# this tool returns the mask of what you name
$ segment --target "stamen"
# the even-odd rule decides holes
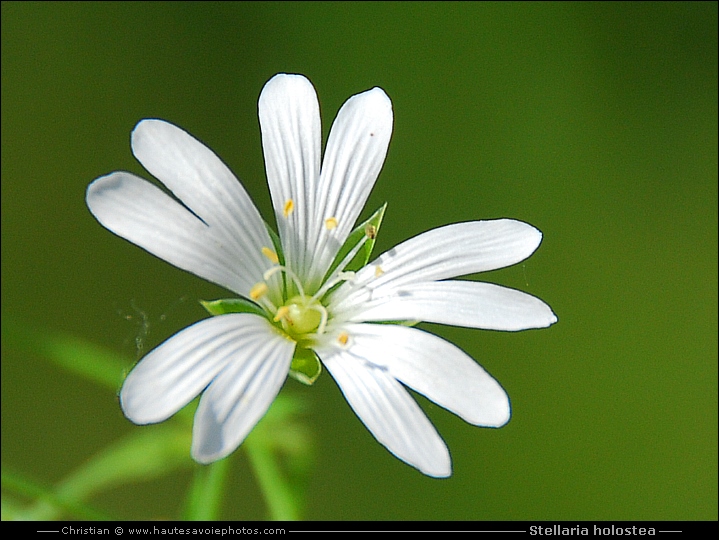
[[[284,205],[283,214],[286,219],[293,211],[294,209],[294,202],[292,199],[288,199]]]
[[[269,278],[275,274],[284,270],[285,270],[285,266],[278,266],[270,269],[266,271],[263,275],[263,279],[265,280],[269,280]]]
[[[340,333],[338,337],[338,341],[342,346],[346,346],[347,344],[349,339],[349,335],[345,332],[344,331]]]
[[[250,293],[250,297],[254,300],[258,300],[268,292],[268,286],[263,282],[258,282],[251,288]]]
[[[277,254],[271,249],[267,247],[262,247],[261,251],[264,256],[268,259],[274,264],[278,264],[279,263],[279,259]]]
[[[290,310],[287,306],[281,306],[277,311],[275,317],[273,318],[274,322],[279,322],[279,321],[287,316]]]
[[[301,283],[299,279],[296,274],[284,266],[280,265],[272,268],[268,270],[263,274],[263,278],[266,282],[270,277],[276,273],[283,271],[291,278],[297,287],[299,292],[301,296],[305,296],[303,288]]]
[[[348,271],[346,272],[337,272],[337,275],[332,279],[325,282],[323,286],[315,293],[311,299],[313,301],[317,301],[330,289],[342,281],[352,281],[355,277],[355,272]]]
[[[325,329],[326,324],[328,319],[328,313],[325,307],[320,304],[314,304],[309,307],[312,309],[319,312],[321,316],[321,320],[316,333],[319,334],[323,334]]]
[[[332,230],[336,228],[338,224],[338,220],[334,217],[330,217],[326,219],[324,223],[327,230]]]
[[[373,225],[368,223],[365,227],[365,233],[366,237],[373,240],[376,238],[377,234],[377,228]]]
[[[364,235],[354,248],[348,253],[336,268],[335,271],[334,277],[328,277],[324,284],[313,296],[313,300],[319,299],[332,287],[341,281],[350,280],[354,278],[354,272],[343,272],[343,270],[353,259],[367,240],[368,236]]]
[[[386,272],[380,267],[382,266],[377,265],[375,267],[375,277],[379,277]]]

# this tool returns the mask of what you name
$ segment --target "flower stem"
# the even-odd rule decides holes
[[[277,463],[268,445],[263,442],[262,437],[248,437],[243,446],[246,451],[267,504],[271,520],[278,521],[300,520],[300,512],[290,488],[283,478]]]
[[[205,466],[197,466],[184,513],[184,519],[191,521],[202,521],[215,520],[219,518],[230,460],[226,458]]]

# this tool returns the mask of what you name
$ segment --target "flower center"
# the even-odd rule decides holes
[[[254,285],[250,291],[250,297],[264,308],[275,323],[279,323],[284,331],[293,339],[299,342],[311,338],[311,334],[323,334],[328,320],[328,314],[326,309],[322,304],[319,299],[326,289],[322,289],[312,297],[306,294],[300,280],[296,274],[283,265],[277,265],[278,259],[277,255],[268,248],[264,247],[261,252],[276,265],[264,273],[263,280]],[[294,284],[299,293],[285,301],[278,309],[266,296],[269,290],[267,283],[271,276],[279,272],[284,273]]]
[[[326,320],[326,309],[317,300],[301,295],[293,297],[277,310],[274,320],[281,323],[285,331],[293,337],[298,337],[313,332],[323,325]]]
[[[300,278],[286,264],[280,264],[280,258],[276,252],[267,246],[261,247],[261,253],[272,263],[272,267],[263,273],[262,280],[256,283],[249,291],[250,298],[264,309],[273,322],[279,324],[288,336],[304,346],[312,343],[317,336],[324,334],[330,314],[320,300],[333,288],[341,282],[354,279],[354,272],[345,270],[346,266],[352,261],[367,240],[375,240],[377,231],[376,226],[370,223],[365,223],[363,233],[357,238],[350,234],[353,243],[346,253],[342,252],[342,259],[332,264],[330,275],[326,276],[320,287],[310,295],[306,291]],[[290,294],[294,294],[278,308],[269,298],[270,287],[268,283],[271,277],[278,273],[284,274],[285,278],[281,291],[283,300]],[[325,228],[330,231],[338,227],[339,221],[336,217],[330,216],[324,220]],[[286,219],[294,211],[294,201],[288,198],[283,209],[283,214]],[[346,345],[348,338],[345,332],[339,338],[341,345]],[[274,299],[281,295],[273,294]],[[377,271],[382,272],[378,265]]]

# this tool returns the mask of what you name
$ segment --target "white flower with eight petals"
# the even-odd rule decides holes
[[[430,476],[450,476],[452,463],[446,445],[405,387],[413,389],[476,426],[502,427],[510,418],[510,404],[504,389],[468,355],[452,344],[416,328],[385,322],[422,321],[478,328],[512,331],[550,326],[557,318],[543,301],[522,292],[486,283],[445,279],[509,266],[528,258],[540,244],[541,233],[528,224],[508,219],[459,223],[428,231],[400,244],[366,264],[385,207],[352,231],[383,164],[392,132],[393,116],[390,98],[378,87],[352,97],[342,106],[331,130],[322,162],[319,106],[312,84],[303,76],[278,74],[265,85],[258,104],[268,182],[277,223],[278,237],[265,223],[241,184],[213,152],[180,128],[161,120],[142,120],[132,133],[132,152],[145,168],[172,192],[176,199],[143,179],[123,171],[96,179],[87,189],[87,207],[104,227],[168,262],[232,291],[241,298],[204,304],[214,316],[186,328],[146,355],[126,378],[120,394],[123,413],[137,425],[165,421],[202,392],[194,420],[192,456],[203,464],[225,457],[237,448],[272,403],[289,373],[308,383],[320,373],[318,358],[335,379],[353,409],[373,435],[396,456]],[[352,272],[349,265],[363,258],[364,266]]]

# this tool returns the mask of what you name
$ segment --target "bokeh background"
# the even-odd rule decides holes
[[[359,423],[328,373],[310,388],[289,380],[282,392],[301,396],[310,406],[304,421],[314,440],[314,465],[306,483],[306,519],[717,519],[717,3],[319,3],[2,3],[2,318],[30,329],[78,337],[122,355],[129,369],[138,356],[206,314],[196,300],[226,297],[226,291],[164,263],[103,229],[86,210],[83,193],[92,179],[121,168],[149,177],[131,155],[128,135],[138,120],[154,116],[176,123],[205,142],[230,165],[268,220],[271,216],[256,109],[261,86],[277,72],[305,73],[318,90],[325,134],[345,98],[380,85],[393,100],[395,126],[389,154],[365,213],[389,202],[377,247],[380,251],[422,231],[451,222],[507,216],[529,222],[544,232],[543,245],[526,263],[477,277],[524,290],[545,300],[558,313],[559,323],[547,330],[505,333],[423,325],[466,350],[504,385],[512,400],[513,420],[501,430],[480,429],[419,398],[452,452],[454,473],[449,480],[430,479],[391,456]],[[115,440],[138,428],[122,417],[115,394],[8,342],[4,328],[2,355],[2,468],[52,486]],[[120,518],[175,518],[192,475],[192,466],[169,476],[102,492],[90,504]],[[222,518],[262,519],[267,511],[244,452],[235,453]]]

